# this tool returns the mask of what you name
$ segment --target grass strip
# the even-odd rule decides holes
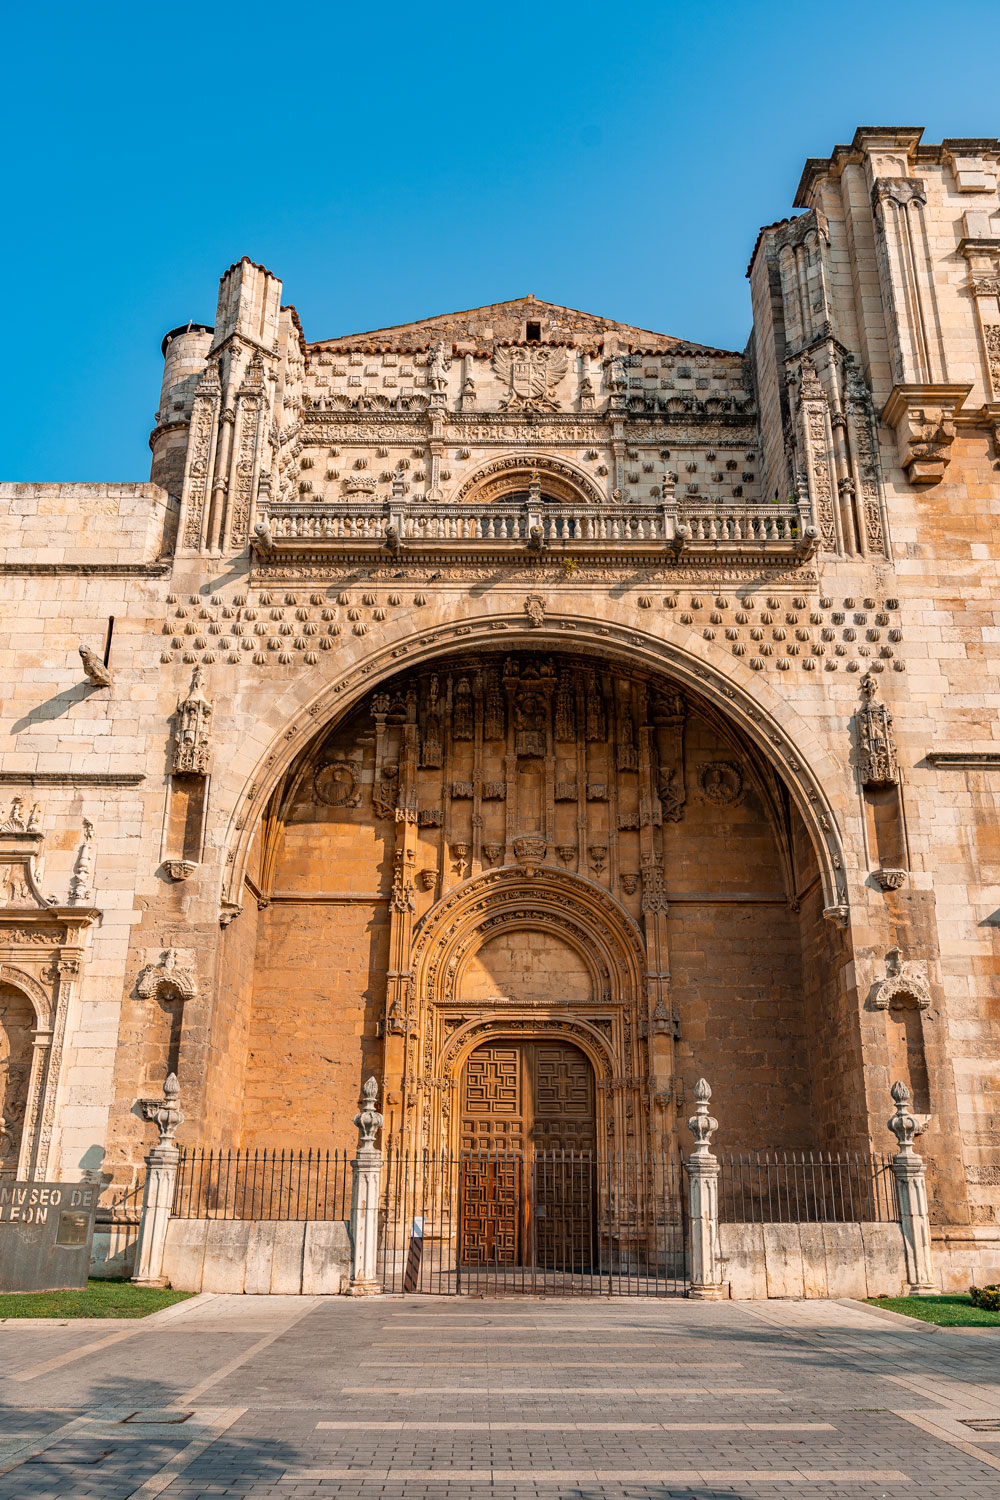
[[[38,1292],[18,1292],[0,1293],[0,1318],[56,1318],[60,1319],[141,1318],[188,1298],[193,1293],[165,1288],[139,1287],[126,1280],[90,1279],[85,1289]]]
[[[1000,1326],[1000,1312],[987,1311],[974,1306],[966,1294],[944,1294],[940,1295],[876,1298],[867,1300],[870,1305],[944,1327]]]

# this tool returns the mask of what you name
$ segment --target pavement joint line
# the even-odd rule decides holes
[[[354,1386],[341,1388],[341,1395],[455,1395],[547,1395],[556,1398],[563,1395],[664,1395],[697,1397],[704,1395],[783,1395],[781,1388],[767,1387],[700,1387],[687,1385],[637,1386],[622,1385],[618,1386],[507,1386],[492,1384],[485,1386],[435,1386],[429,1391],[427,1386]]]
[[[597,1432],[801,1432],[836,1431],[835,1425],[827,1422],[646,1422],[622,1421],[617,1422],[543,1421],[539,1422],[523,1420],[507,1421],[489,1419],[480,1421],[428,1421],[400,1419],[385,1421],[320,1421],[316,1423],[317,1430],[356,1431],[482,1431]]]
[[[224,1408],[210,1425],[195,1436],[158,1471],[136,1487],[119,1496],[119,1500],[151,1500],[163,1493],[184,1470],[238,1420],[249,1409],[243,1406]]]
[[[754,1484],[853,1483],[910,1484],[909,1476],[895,1469],[745,1469],[596,1469],[587,1467],[565,1470],[483,1468],[462,1470],[445,1468],[413,1469],[398,1467],[379,1469],[365,1467],[333,1469],[313,1468],[289,1469],[270,1483],[281,1484],[328,1480],[361,1480],[365,1482],[424,1482],[438,1485],[464,1483],[519,1484],[578,1484],[582,1482],[624,1484]]]
[[[975,1459],[996,1470],[1000,1470],[1000,1456],[996,1456],[975,1444],[956,1437],[946,1428],[935,1422],[929,1415],[906,1410],[898,1410],[893,1413],[902,1419]]]
[[[399,1369],[439,1367],[480,1367],[488,1361],[493,1369],[512,1368],[560,1369],[564,1368],[609,1369],[687,1369],[691,1368],[736,1369],[744,1367],[742,1361],[557,1361],[491,1360],[488,1354],[474,1360],[392,1360],[392,1367]],[[385,1362],[380,1360],[358,1360],[358,1368],[374,1368],[385,1369]]]
[[[23,1383],[53,1372],[101,1350],[138,1335],[142,1330],[142,1320],[135,1320],[137,1326],[105,1336],[73,1350],[65,1352],[24,1370],[12,1373],[5,1378],[15,1382]]]
[[[621,1348],[622,1339],[603,1341],[596,1340],[576,1341],[559,1341],[549,1340],[542,1331],[538,1337],[537,1347],[544,1349],[578,1349]],[[474,1348],[478,1340],[461,1342],[435,1341],[433,1347],[436,1352]],[[649,1350],[659,1350],[663,1348],[662,1341],[652,1342],[647,1345],[637,1342],[634,1338],[629,1340],[631,1346],[642,1352]],[[670,1340],[672,1348],[681,1345],[696,1347],[702,1344],[702,1340],[688,1339]],[[394,1358],[393,1347],[380,1344],[375,1346],[386,1359]],[[530,1348],[533,1346],[517,1343],[516,1348]],[[410,1344],[398,1346],[409,1349]]]
[[[44,1435],[35,1435],[12,1451],[5,1454],[0,1462],[0,1476],[7,1474],[28,1460],[38,1456],[57,1443],[77,1432],[88,1425],[90,1418],[85,1415],[75,1418]]]
[[[128,1327],[118,1328],[104,1337],[80,1348],[5,1377],[14,1381],[23,1382],[34,1379],[122,1340],[133,1337],[151,1326],[157,1327],[191,1311],[196,1305],[200,1307],[217,1299],[217,1293],[201,1293],[190,1299],[169,1305],[143,1318],[127,1320]],[[0,1326],[7,1327],[12,1325],[27,1326],[38,1332],[39,1325],[59,1327],[78,1326],[80,1320],[16,1319],[2,1319]],[[113,1322],[120,1324],[126,1320],[116,1319]]]
[[[248,1349],[234,1358],[169,1404],[171,1410],[193,1404],[200,1395],[236,1370],[282,1336],[314,1310],[314,1302],[310,1299],[303,1299],[308,1304],[294,1314],[278,1329],[269,1333],[255,1343]]]

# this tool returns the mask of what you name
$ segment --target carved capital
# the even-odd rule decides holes
[[[972,389],[970,384],[952,385],[909,384],[895,386],[882,412],[882,420],[895,429],[900,462],[911,484],[921,486],[939,483],[945,475],[955,434],[955,415]]]
[[[911,1003],[921,1010],[930,1008],[932,1001],[922,970],[923,966],[902,959],[899,949],[894,947],[886,954],[885,965],[886,973],[884,978],[876,984],[870,995],[870,1005],[875,1009],[886,1010],[897,1004],[901,1006]]]
[[[137,979],[137,993],[142,998],[152,998],[165,988],[172,989],[184,999],[194,998],[198,994],[197,982],[193,966],[193,956],[186,951],[171,948],[164,951],[158,964],[145,966]]]

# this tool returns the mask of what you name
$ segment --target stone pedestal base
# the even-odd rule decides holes
[[[729,1298],[730,1292],[728,1283],[690,1285],[688,1291],[688,1298],[694,1300],[721,1300]]]
[[[381,1284],[374,1280],[360,1278],[352,1280],[345,1295],[359,1297],[364,1297],[382,1295],[383,1289]]]

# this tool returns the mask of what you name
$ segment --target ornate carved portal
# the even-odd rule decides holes
[[[60,905],[40,889],[40,859],[44,838],[37,806],[28,812],[17,797],[6,814],[0,812],[0,1175],[45,1177],[52,1145],[66,1018],[82,966],[85,931],[98,916],[96,909],[77,903],[90,899],[90,854],[93,827],[85,819],[83,844],[71,885],[70,904]]]

